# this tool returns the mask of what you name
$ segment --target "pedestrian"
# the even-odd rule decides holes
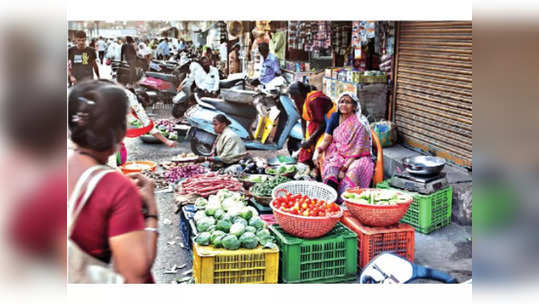
[[[135,43],[132,37],[126,35],[126,43],[122,47],[121,51],[121,55],[122,61],[124,60],[128,62],[129,66],[129,73],[128,82],[126,86],[131,87],[136,80],[136,72],[137,54],[136,50]]]
[[[258,50],[262,56],[263,61],[262,62],[262,67],[260,73],[260,77],[250,83],[255,86],[261,83],[266,84],[281,74],[279,59],[273,54],[269,53],[269,43],[263,42],[258,44]]]
[[[68,151],[68,188],[70,208],[78,207],[79,202],[84,204],[75,218],[68,237],[85,253],[107,264],[114,262],[114,271],[125,279],[125,283],[153,283],[151,269],[157,253],[158,227],[158,210],[154,193],[154,185],[152,181],[140,174],[134,174],[127,176],[115,171],[105,171],[105,165],[110,155],[115,153],[126,133],[126,116],[128,108],[128,102],[125,89],[120,86],[102,81],[87,81],[74,86],[68,96],[68,118],[69,136],[75,147]],[[73,193],[83,176],[93,176],[97,173],[106,173],[98,183],[87,200],[70,197],[79,193]],[[74,270],[71,263],[76,261],[68,257],[68,269],[70,273]]]
[[[95,49],[86,46],[86,33],[83,31],[78,31],[75,35],[75,39],[76,45],[68,50],[68,79],[71,86],[85,79],[94,79],[94,71],[98,78],[100,78],[99,69],[96,62],[96,53]]]
[[[240,73],[241,71],[241,67],[239,57],[239,52],[240,46],[239,42],[233,45],[229,54],[229,69],[228,74]]]
[[[103,37],[100,37],[98,41],[97,42],[97,49],[99,57],[100,63],[101,64],[105,63],[103,61],[106,49],[107,46],[105,40],[104,42]]]

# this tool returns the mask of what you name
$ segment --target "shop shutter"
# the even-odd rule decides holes
[[[394,88],[394,108],[391,118],[397,123],[399,132],[405,143],[449,160],[464,167],[472,167],[472,22],[399,22],[397,29]]]

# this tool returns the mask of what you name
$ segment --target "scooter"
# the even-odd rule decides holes
[[[438,281],[444,283],[457,283],[456,279],[447,273],[412,263],[401,257],[391,253],[385,252],[376,257],[365,267],[360,276],[359,281],[362,284],[389,284],[410,283],[417,279],[425,279]],[[471,279],[470,281],[464,283],[471,283]]]
[[[275,88],[261,88],[256,91],[251,91],[232,89],[225,94],[222,89],[222,96],[227,94],[229,98],[222,99],[216,98],[199,98],[198,93],[194,95],[197,104],[191,107],[186,111],[185,116],[191,127],[188,132],[192,151],[196,154],[206,156],[210,154],[213,143],[217,135],[213,129],[212,120],[215,115],[223,114],[231,121],[230,128],[242,138],[247,149],[254,150],[280,150],[287,141],[287,147],[290,154],[299,149],[303,136],[298,114],[293,102],[286,92],[286,88],[283,84]],[[279,121],[276,127],[275,143],[264,143],[254,139],[252,128],[260,113],[258,106],[261,100],[266,98],[272,100],[279,111]]]

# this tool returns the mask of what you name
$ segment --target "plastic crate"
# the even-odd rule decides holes
[[[275,235],[277,243],[281,249],[280,262],[280,281],[286,283],[335,283],[357,279],[357,235],[340,223],[338,223],[329,233],[322,237],[315,239],[303,239],[292,236],[283,231],[278,225],[273,225],[269,227],[270,231]]]
[[[414,228],[410,225],[402,223],[386,227],[372,227],[364,225],[358,220],[346,209],[340,222],[356,233],[358,241],[358,266],[359,272],[364,267],[375,257],[381,253],[386,252],[391,252],[413,262],[414,258],[414,249],[415,243],[414,232]]]
[[[193,275],[195,283],[212,284],[268,283],[277,283],[279,262],[279,249],[264,249],[260,246],[254,249],[243,249],[235,250],[217,249],[211,246],[203,246],[193,243]]]
[[[428,195],[424,195],[413,192],[406,192],[413,195],[414,200],[405,215],[401,220],[401,222],[412,225],[417,231],[426,234],[428,234],[436,230],[443,228],[451,223],[452,207],[452,189],[451,186]],[[377,188],[384,189],[395,189],[389,186],[389,179],[376,185]]]

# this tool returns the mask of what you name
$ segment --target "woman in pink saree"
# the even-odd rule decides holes
[[[371,134],[369,124],[367,119],[361,112],[361,107],[358,98],[354,94],[348,93],[342,93],[338,100],[338,112],[332,114],[324,136],[323,143],[318,147],[313,156],[313,161],[320,169],[322,181],[336,189],[339,195],[338,202],[342,202],[340,196],[346,189],[354,187],[360,187],[365,188],[369,187],[374,171],[374,164],[371,152],[372,142]]]

